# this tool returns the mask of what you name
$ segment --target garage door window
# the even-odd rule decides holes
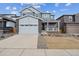
[[[38,25],[34,25],[28,24],[30,25],[19,25],[22,26],[36,26]]]
[[[23,26],[25,25],[21,25],[19,26]]]

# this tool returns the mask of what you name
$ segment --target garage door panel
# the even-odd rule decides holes
[[[21,18],[19,21],[19,34],[38,34],[39,33],[38,30],[39,32],[38,27],[38,19],[31,17],[23,17],[25,18]]]
[[[34,18],[27,17],[27,18],[20,19],[19,24],[38,24],[38,20]]]
[[[67,24],[66,27],[66,32],[69,33],[79,33],[79,25],[78,27],[79,24]]]
[[[20,25],[19,30],[20,35],[21,34],[26,33],[26,34],[30,33],[31,34],[32,33],[37,34],[38,32],[38,26],[31,26],[21,27]]]

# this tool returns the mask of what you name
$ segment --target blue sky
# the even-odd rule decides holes
[[[49,12],[55,15],[55,18],[57,18],[62,15],[65,14],[74,14],[79,13],[79,3],[31,3],[33,4],[29,3],[0,3],[0,14],[15,14],[20,15],[19,12],[19,11],[28,6],[32,6],[41,11],[42,12]]]

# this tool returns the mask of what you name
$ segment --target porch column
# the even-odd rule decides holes
[[[48,26],[49,26],[49,22],[47,22],[47,31],[49,31]]]

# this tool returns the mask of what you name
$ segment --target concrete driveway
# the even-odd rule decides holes
[[[38,36],[37,35],[14,35],[15,36],[10,37],[3,40],[0,40],[0,56],[79,56],[79,49],[37,49],[37,43],[39,40],[38,40]],[[38,41],[37,40],[38,40]]]
[[[27,35],[15,35],[6,39],[0,41],[0,48],[37,48],[37,44],[38,36],[36,35],[29,35],[25,34]]]

